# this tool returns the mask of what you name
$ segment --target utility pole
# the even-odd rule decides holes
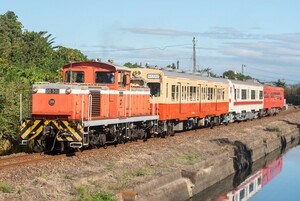
[[[244,76],[244,67],[246,67],[246,65],[242,64],[242,73]]]
[[[193,44],[193,72],[196,72],[196,41],[194,36],[193,38],[193,42],[192,40]]]

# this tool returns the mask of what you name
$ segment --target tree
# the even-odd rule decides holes
[[[141,67],[136,63],[133,64],[129,62],[128,62],[123,65],[129,68],[136,68]]]
[[[172,63],[172,65],[168,65],[165,67],[169,68],[176,69],[176,67],[175,63]]]
[[[254,79],[250,76],[247,76],[241,73],[237,73],[231,70],[227,70],[229,71],[225,71],[223,74],[223,77],[227,77],[229,79],[246,80]]]
[[[11,11],[7,11],[5,15],[0,15],[0,58],[4,59],[7,62],[13,62],[17,60],[20,56],[20,50],[23,46],[22,33],[22,24],[17,20],[17,16]]]
[[[280,87],[286,88],[286,82],[284,82],[279,79],[277,80],[279,81],[275,82],[275,86]]]
[[[213,74],[212,68],[208,68],[210,67],[203,69],[202,70],[198,70],[198,72],[200,72],[202,74],[206,74],[210,77],[217,77],[217,76],[214,72]]]

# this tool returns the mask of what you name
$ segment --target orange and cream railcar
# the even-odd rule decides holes
[[[156,132],[153,125],[157,125],[157,116],[151,114],[149,106],[150,92],[149,88],[145,86],[131,86],[130,79],[131,70],[126,67],[116,65],[112,63],[94,62],[80,62],[78,63],[73,63],[63,66],[63,82],[59,83],[38,83],[33,85],[32,96],[32,109],[31,118],[24,121],[21,127],[21,137],[25,145],[29,141],[33,141],[37,147],[46,151],[57,149],[62,150],[72,148],[78,148],[90,146],[102,146],[108,143],[118,143],[128,140],[143,137],[147,133]]]
[[[201,126],[212,126],[222,122],[228,112],[228,82],[226,79],[205,77],[192,73],[184,73],[179,70],[167,69],[137,68],[132,71],[132,79],[141,79],[145,81],[151,92],[151,109],[153,115],[159,115],[160,124],[160,128],[164,130],[167,134],[171,134],[175,131],[190,129]]]

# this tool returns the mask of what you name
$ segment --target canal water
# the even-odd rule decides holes
[[[281,150],[277,150],[268,155],[266,158],[261,159],[253,164],[251,168],[249,169],[228,177],[222,181],[212,186],[190,199],[190,201],[244,201],[248,200],[255,201],[300,201],[300,147],[298,141],[286,148],[286,151]]]
[[[282,170],[276,175],[274,175],[274,178],[270,180],[268,184],[266,185],[251,198],[251,201],[300,201],[300,189],[299,191],[300,185],[300,145],[287,152],[283,157],[282,163]]]

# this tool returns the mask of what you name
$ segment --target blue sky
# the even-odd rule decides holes
[[[299,69],[300,59],[300,28],[299,24],[300,16],[300,1],[292,0],[188,0],[181,1],[177,0],[153,0],[149,1],[135,0],[25,0],[0,0],[0,15],[8,11],[14,11],[19,20],[28,31],[46,31],[54,36],[56,45],[62,45],[66,47],[79,49],[91,59],[100,58],[104,60],[113,59],[116,63],[121,64],[128,62],[155,65],[164,67],[179,60],[181,70],[192,71],[193,62],[192,57],[192,39],[196,36],[197,69],[211,68],[216,73],[220,75],[227,70],[231,70],[241,73],[242,69],[242,64],[246,65],[243,73],[264,81],[283,79],[290,84],[300,83],[300,73]]]

